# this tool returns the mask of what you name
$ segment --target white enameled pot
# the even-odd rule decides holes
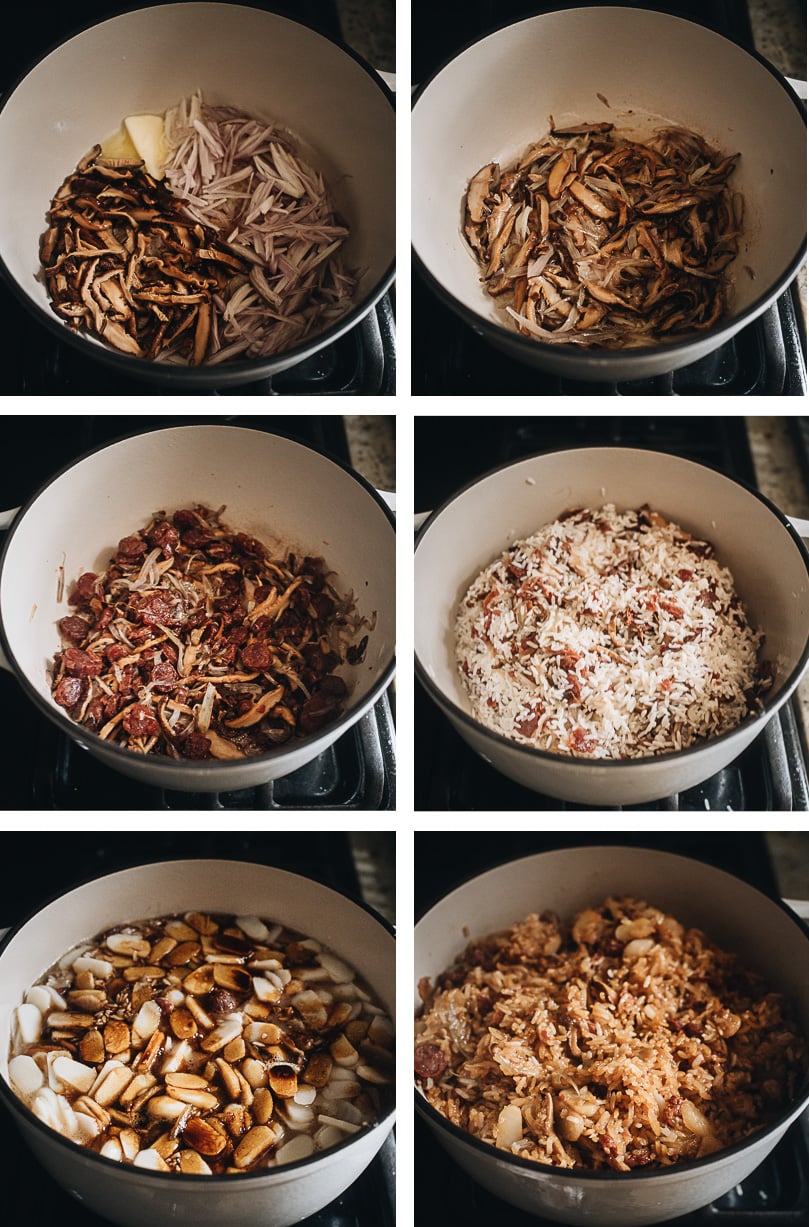
[[[809,554],[791,522],[762,495],[709,467],[675,456],[641,449],[598,447],[567,450],[529,457],[491,472],[458,492],[427,520],[416,542],[414,639],[417,676],[463,738],[496,769],[521,784],[554,797],[595,807],[649,802],[693,787],[734,761],[793,692],[809,662]],[[596,507],[612,502],[621,510],[648,505],[699,538],[713,543],[718,560],[729,568],[752,625],[766,632],[764,656],[776,666],[773,687],[765,693],[762,711],[745,719],[736,729],[681,751],[630,760],[596,760],[542,751],[512,741],[483,727],[474,717],[454,660],[454,628],[457,605],[473,579],[514,541],[530,535],[572,507]]]
[[[763,312],[794,277],[804,256],[806,236],[806,121],[803,106],[783,77],[768,63],[711,30],[671,14],[624,6],[597,5],[538,14],[496,30],[462,50],[419,89],[412,110],[412,237],[416,266],[432,289],[467,324],[510,359],[575,379],[612,381],[643,378],[675,370],[701,358]],[[549,115],[557,125],[606,120],[642,140],[660,122],[693,128],[720,150],[742,154],[732,182],[745,199],[745,230],[740,252],[731,270],[733,301],[729,316],[707,332],[682,341],[624,351],[594,350],[526,338],[507,325],[495,301],[480,284],[480,269],[462,233],[463,203],[469,179],[488,162],[508,163],[547,132]]]
[[[68,39],[33,66],[0,104],[0,161],[5,169],[0,196],[0,269],[20,303],[57,336],[126,375],[179,386],[188,391],[238,384],[284,370],[308,357],[355,325],[388,289],[393,277],[395,246],[395,119],[392,95],[377,73],[351,52],[293,20],[243,4],[191,2],[134,9],[93,26]],[[161,113],[198,89],[210,103],[233,105],[264,120],[278,120],[301,140],[301,152],[322,172],[352,233],[344,249],[347,266],[359,272],[354,309],[324,332],[283,353],[266,358],[191,368],[133,358],[69,329],[50,308],[44,286],[38,279],[40,237],[46,227],[46,214],[55,191],[89,149],[113,135],[127,115],[140,112]]]
[[[395,943],[392,932],[375,913],[333,890],[300,875],[246,862],[201,859],[163,862],[138,866],[89,882],[52,901],[13,931],[0,948],[0,1097],[30,1147],[57,1182],[90,1209],[122,1227],[178,1227],[287,1227],[317,1212],[352,1184],[374,1157],[393,1126],[393,1105],[376,1123],[335,1147],[286,1166],[234,1176],[193,1177],[148,1171],[108,1159],[79,1146],[43,1124],[9,1089],[7,1072],[12,1012],[27,990],[67,949],[113,925],[193,910],[263,916],[316,939],[355,968],[394,1017]]]
[[[581,908],[598,905],[609,895],[633,895],[667,911],[685,925],[699,927],[719,945],[738,954],[743,965],[764,975],[769,985],[787,994],[796,1006],[799,1020],[809,1035],[809,932],[792,913],[738,878],[691,858],[633,847],[591,846],[541,853],[504,864],[466,882],[437,903],[416,923],[414,985],[423,977],[436,978],[476,938],[498,931],[534,912],[553,911],[568,920]],[[748,1139],[704,1159],[664,1169],[637,1169],[630,1173],[585,1171],[549,1168],[496,1150],[448,1122],[416,1090],[416,1107],[440,1143],[469,1176],[497,1196],[527,1212],[577,1227],[638,1227],[682,1216],[717,1199],[745,1178],[767,1155],[809,1103],[808,1083],[796,1100],[772,1123]],[[416,986],[414,1001],[417,1013],[422,1003]]]
[[[14,516],[0,564],[0,664],[12,669],[22,686],[21,701],[32,701],[68,735],[115,770],[158,786],[192,792],[213,792],[251,787],[289,774],[321,753],[372,706],[393,677],[395,644],[395,536],[392,515],[376,492],[356,473],[301,443],[261,431],[227,426],[190,425],[162,429],[128,437],[85,455],[53,478]],[[358,610],[374,624],[363,663],[344,672],[350,690],[343,715],[317,733],[291,741],[267,753],[235,760],[178,761],[152,755],[142,756],[109,743],[79,726],[51,699],[49,673],[61,642],[56,622],[70,611],[67,599],[80,573],[105,570],[120,538],[144,527],[157,510],[172,511],[196,503],[224,509],[224,522],[282,550],[324,557],[335,572],[334,583],[341,591],[354,593]]]

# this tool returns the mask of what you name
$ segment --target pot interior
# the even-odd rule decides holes
[[[809,980],[803,973],[809,953],[809,935],[785,910],[740,879],[692,858],[640,848],[590,846],[541,853],[502,865],[472,879],[443,898],[420,919],[415,930],[415,986],[423,975],[433,978],[449,967],[469,942],[502,929],[532,913],[552,910],[565,920],[587,906],[597,906],[609,895],[630,895],[664,909],[687,927],[701,928],[711,940],[738,956],[742,965],[764,976],[769,986],[788,995],[798,1010],[798,1016],[809,1036]],[[416,987],[414,1005],[417,1012],[422,1002]]]
[[[692,128],[722,152],[742,154],[732,181],[745,200],[745,234],[732,271],[732,316],[744,311],[783,278],[806,242],[806,130],[799,106],[780,80],[754,57],[714,32],[671,15],[626,7],[597,6],[536,15],[497,31],[463,51],[430,81],[412,108],[412,229],[414,250],[428,270],[448,293],[481,318],[505,326],[496,302],[481,286],[479,266],[462,234],[463,202],[469,179],[487,162],[507,163],[548,132],[550,115],[557,125],[606,120],[637,139],[646,138],[656,125],[673,124]]]
[[[294,441],[250,429],[216,426],[186,426],[131,437],[94,452],[59,475],[36,497],[14,526],[0,575],[0,615],[13,661],[32,687],[59,713],[50,696],[49,671],[61,643],[56,622],[72,610],[66,601],[78,576],[86,571],[103,572],[120,538],[143,528],[154,513],[202,503],[216,509],[224,506],[223,520],[230,528],[253,535],[271,548],[324,557],[335,573],[332,582],[343,594],[353,591],[359,611],[373,623],[364,662],[345,673],[351,694],[346,708],[357,708],[393,661],[395,638],[395,533],[384,509],[360,482],[334,462]]]
[[[301,140],[301,152],[322,172],[352,233],[345,247],[346,263],[361,274],[355,301],[359,305],[385,277],[393,262],[395,242],[394,112],[380,86],[359,62],[322,36],[290,20],[258,9],[223,3],[175,3],[137,10],[109,19],[71,38],[38,63],[5,101],[0,116],[0,154],[10,189],[0,194],[0,256],[11,277],[35,305],[53,318],[44,286],[37,279],[40,237],[46,228],[46,213],[55,191],[87,151],[116,132],[126,115],[141,112],[160,113],[197,89],[211,104],[233,105],[261,119],[278,121]]]
[[[296,874],[246,862],[199,859],[158,863],[125,870],[79,887],[40,909],[11,939],[0,955],[0,1074],[7,1075],[9,1023],[11,1013],[29,987],[57,959],[75,945],[109,926],[191,910],[252,914],[277,921],[318,940],[354,967],[373,989],[393,1018],[395,1005],[395,964],[393,936],[371,913],[327,887]]]
[[[416,657],[430,678],[455,707],[472,714],[454,659],[454,629],[457,606],[473,579],[510,544],[533,533],[567,509],[614,503],[620,511],[647,504],[694,535],[713,544],[718,561],[729,568],[751,624],[767,634],[763,655],[775,665],[775,678],[764,702],[773,702],[805,661],[809,639],[809,576],[804,552],[766,504],[737,483],[708,468],[672,455],[625,448],[587,448],[530,457],[489,474],[448,502],[425,527],[415,553],[416,602],[414,628]]]

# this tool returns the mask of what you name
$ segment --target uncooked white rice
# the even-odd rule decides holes
[[[476,940],[433,984],[425,978],[418,987],[425,1008],[416,1021],[414,1064],[417,1083],[432,1106],[459,1128],[515,1156],[558,1167],[631,1169],[669,1165],[708,1155],[744,1138],[779,1115],[794,1100],[806,1075],[806,1044],[788,1002],[697,929],[686,929],[676,918],[638,898],[610,897],[602,905],[585,909],[566,924],[553,914],[530,915],[505,932]]]
[[[459,605],[456,627],[456,660],[476,718],[493,731],[536,748],[595,758],[632,758],[678,750],[730,729],[759,707],[758,695],[771,681],[769,667],[757,660],[763,637],[750,627],[729,571],[716,560],[711,543],[698,540],[647,506],[621,512],[610,503],[599,508],[570,510],[529,538],[515,542],[477,577]]]

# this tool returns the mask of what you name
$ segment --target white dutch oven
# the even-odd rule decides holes
[[[191,390],[243,383],[293,366],[348,330],[371,309],[392,282],[395,246],[395,118],[391,94],[377,74],[357,56],[302,25],[278,15],[243,5],[192,2],[161,5],[127,12],[84,30],[43,57],[3,100],[0,109],[0,161],[5,169],[0,197],[0,270],[25,309],[63,340],[112,366],[128,377],[149,379]],[[352,232],[344,250],[347,265],[360,273],[355,306],[343,319],[292,349],[270,358],[193,368],[151,362],[127,356],[70,329],[51,311],[44,286],[38,279],[40,237],[46,227],[46,213],[57,188],[89,149],[113,135],[126,115],[141,112],[161,113],[198,88],[209,103],[233,105],[262,119],[279,121],[295,134],[332,189],[337,206]]]
[[[521,784],[554,797],[598,807],[648,802],[693,787],[734,761],[793,692],[809,662],[809,555],[792,523],[762,495],[708,467],[675,456],[643,450],[605,447],[576,449],[530,457],[493,471],[460,491],[428,519],[416,541],[414,646],[417,676],[463,738],[494,767]],[[610,501],[622,510],[647,504],[697,537],[713,543],[718,560],[730,569],[752,624],[766,633],[764,656],[776,666],[773,687],[765,693],[762,712],[746,719],[735,729],[682,751],[626,761],[574,758],[521,745],[483,727],[474,717],[454,660],[454,628],[457,605],[474,577],[514,541],[526,537],[571,507],[596,507]]]
[[[609,895],[632,894],[668,911],[684,924],[701,928],[719,945],[738,954],[743,965],[761,973],[772,987],[789,995],[809,1035],[809,935],[799,920],[789,911],[739,879],[699,861],[667,853],[629,847],[579,847],[538,854],[502,865],[468,881],[436,904],[418,922],[415,932],[415,986],[425,975],[433,981],[471,941],[504,928],[531,913],[552,910],[565,920],[586,906],[598,904]],[[640,1227],[684,1215],[720,1197],[747,1176],[767,1155],[809,1103],[809,1087],[806,1083],[797,1099],[779,1118],[752,1137],[710,1157],[666,1169],[637,1169],[630,1173],[558,1170],[497,1151],[448,1122],[416,1090],[416,1107],[440,1143],[469,1176],[497,1196],[527,1212],[579,1227]],[[416,1012],[422,1003],[415,988]]]
[[[334,1148],[285,1166],[234,1176],[191,1177],[149,1171],[113,1161],[80,1147],[43,1124],[18,1098],[7,1083],[11,1014],[32,983],[71,947],[112,925],[190,910],[261,915],[319,940],[360,972],[393,1018],[395,987],[395,944],[392,932],[376,914],[317,882],[286,871],[244,862],[199,859],[142,865],[89,882],[48,904],[11,933],[0,948],[0,1097],[38,1159],[64,1188],[93,1211],[124,1227],[175,1227],[179,1224],[195,1227],[286,1227],[319,1211],[354,1182],[376,1154],[393,1126],[393,1107],[375,1124]]]
[[[126,438],[86,455],[53,478],[25,507],[0,515],[0,524],[12,524],[0,564],[0,664],[15,673],[26,696],[75,741],[115,770],[158,786],[192,792],[214,792],[250,787],[288,774],[320,754],[373,705],[393,676],[395,643],[395,537],[392,515],[376,492],[359,475],[300,443],[264,432],[232,427],[195,425],[168,428]],[[324,557],[336,574],[333,583],[344,592],[353,591],[359,611],[374,622],[363,663],[345,672],[350,691],[342,717],[318,732],[259,755],[238,760],[193,762],[141,755],[110,744],[76,724],[51,698],[48,673],[61,642],[56,622],[71,610],[66,601],[80,573],[105,570],[120,538],[142,528],[157,510],[171,511],[197,503],[226,508],[222,518],[231,528],[249,533],[271,546]]]
[[[412,111],[412,238],[417,267],[433,291],[473,329],[511,358],[570,378],[607,381],[637,379],[675,370],[701,358],[763,312],[794,277],[806,252],[806,125],[804,107],[774,67],[709,29],[669,14],[628,7],[598,5],[543,13],[501,28],[461,51],[421,87]],[[714,328],[685,340],[627,351],[592,350],[524,338],[505,323],[495,301],[480,284],[480,269],[462,233],[463,202],[470,177],[491,160],[505,164],[546,133],[550,114],[557,125],[606,120],[642,140],[658,122],[690,127],[723,152],[742,154],[732,185],[745,196],[745,236],[732,271],[733,307],[728,317]]]

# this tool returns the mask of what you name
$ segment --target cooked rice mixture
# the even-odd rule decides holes
[[[757,658],[763,638],[749,625],[729,571],[715,559],[712,544],[695,538],[648,507],[620,512],[610,503],[596,510],[575,509],[510,547],[475,579],[459,606],[456,629],[456,660],[476,718],[491,730],[535,748],[594,758],[632,758],[677,750],[735,727],[744,717],[760,707],[758,695],[771,683],[771,669]]]
[[[472,944],[433,987],[427,979],[418,986],[425,1006],[416,1024],[415,1069],[417,1081],[429,1102],[453,1123],[482,1140],[520,1157],[555,1166],[629,1170],[644,1166],[664,1166],[708,1155],[746,1137],[782,1112],[794,1098],[807,1071],[806,1044],[786,1002],[697,929],[685,929],[676,919],[638,899],[611,896],[601,906],[584,909],[567,925],[550,913],[529,916],[505,932]]]

